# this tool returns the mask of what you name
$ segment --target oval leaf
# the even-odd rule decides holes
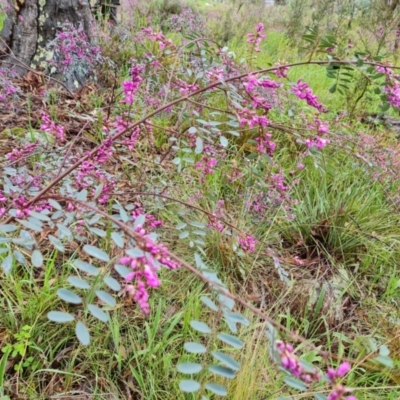
[[[6,275],[7,274],[11,271],[13,263],[13,258],[12,254],[9,254],[2,262],[1,266]]]
[[[239,339],[236,337],[226,333],[221,333],[216,337],[222,341],[227,344],[231,345],[233,347],[238,348],[242,348],[243,346],[243,342]]]
[[[218,307],[209,297],[203,296],[200,299],[203,303],[204,304],[209,308],[214,311],[218,311]]]
[[[194,380],[181,380],[179,384],[180,389],[184,392],[189,393],[195,392],[199,390],[201,385],[200,384],[200,383]]]
[[[84,280],[77,277],[71,276],[66,280],[70,283],[70,284],[78,288],[83,289],[90,289],[91,286]]]
[[[238,362],[233,359],[233,358],[226,354],[218,351],[213,351],[212,354],[216,359],[224,364],[228,367],[235,371],[238,371],[240,368],[240,366]]]
[[[34,250],[32,253],[31,258],[31,262],[34,267],[38,268],[42,266],[43,264],[43,258],[42,253],[38,250]]]
[[[75,328],[76,335],[79,341],[80,341],[82,345],[86,346],[90,344],[90,335],[88,330],[86,326],[80,321],[78,321],[76,325],[76,330]]]
[[[205,346],[199,343],[193,342],[188,342],[184,344],[184,348],[187,352],[197,354],[205,353],[207,350]]]
[[[111,237],[114,242],[118,247],[123,248],[124,246],[124,240],[121,234],[120,234],[116,232],[112,232],[111,235]]]
[[[118,291],[121,290],[121,286],[117,280],[109,276],[104,278],[104,281],[109,288],[114,291]]]
[[[177,370],[182,373],[187,374],[194,374],[200,372],[202,369],[203,368],[201,364],[196,363],[192,363],[188,362],[189,363],[181,363],[177,365]]]
[[[110,259],[109,255],[104,251],[94,246],[89,245],[85,245],[83,248],[84,251],[91,256],[96,258],[102,261],[108,262]]]
[[[228,368],[222,366],[214,365],[216,366],[211,366],[207,369],[211,372],[215,374],[226,378],[231,379],[235,378],[235,372],[232,370]]]
[[[68,313],[59,311],[52,311],[47,314],[48,319],[54,322],[62,323],[74,321],[74,316]]]
[[[205,388],[213,393],[221,396],[225,396],[227,395],[227,391],[226,388],[220,385],[213,383],[207,383],[206,385],[205,383]]]
[[[3,224],[5,225],[0,225],[0,232],[4,233],[8,233],[13,232],[18,229],[17,228],[15,225],[9,224]]]
[[[108,322],[109,320],[109,316],[99,307],[95,305],[91,304],[89,304],[88,307],[89,312],[96,318],[103,322]]]
[[[114,268],[121,277],[124,278],[131,272],[127,267],[123,265],[117,264]]]
[[[300,380],[290,376],[288,376],[284,378],[284,382],[289,386],[297,390],[302,391],[306,390],[307,389],[307,385],[303,382]]]
[[[56,201],[53,199],[48,199],[47,201],[54,209],[58,210],[62,210],[62,208],[60,204]]]
[[[52,235],[48,235],[48,237],[50,241],[57,250],[63,253],[64,253],[65,249],[63,244],[62,244],[60,240]]]
[[[239,323],[245,326],[249,326],[250,324],[249,320],[244,317],[241,315],[237,313],[229,313],[228,315],[227,313],[228,318],[232,320],[234,322]]]
[[[76,260],[75,262],[74,260],[74,265],[80,270],[91,275],[96,276],[99,274],[99,270],[97,268],[90,264],[86,262],[80,260]]]
[[[113,296],[106,292],[101,290],[98,290],[97,289],[96,294],[100,300],[109,305],[112,307],[113,307],[116,305],[116,301]]]
[[[75,304],[81,304],[82,302],[81,298],[73,292],[67,289],[63,289],[65,288],[61,289],[60,288],[57,292],[57,295],[63,300],[70,303]]]
[[[191,327],[197,331],[201,332],[202,333],[207,334],[211,333],[211,328],[206,324],[202,322],[198,321],[191,321],[190,324]]]

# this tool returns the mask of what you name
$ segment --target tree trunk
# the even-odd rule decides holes
[[[41,68],[45,66],[43,62],[46,57],[46,45],[55,38],[57,29],[64,23],[68,22],[72,23],[75,27],[82,26],[89,40],[92,40],[93,36],[92,30],[93,24],[93,18],[89,1],[90,0],[0,0],[0,4],[6,2],[4,7],[6,15],[6,19],[4,23],[3,29],[0,34],[0,62],[3,68],[7,68],[14,67],[20,75],[26,74],[27,70],[24,65],[33,68]]]

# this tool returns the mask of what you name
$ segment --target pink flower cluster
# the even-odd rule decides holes
[[[393,107],[400,108],[400,83],[399,81],[395,81],[391,86],[387,86],[383,89],[388,95],[388,101]]]
[[[257,145],[257,149],[260,153],[267,154],[271,157],[273,156],[274,151],[276,147],[276,143],[271,140],[273,134],[266,132],[256,138]]]
[[[149,228],[155,229],[160,227],[164,225],[162,221],[157,219],[154,215],[146,213],[141,203],[137,202],[133,203],[135,207],[131,214],[134,219],[135,219],[140,215],[146,215],[146,227]]]
[[[10,96],[14,97],[21,93],[20,88],[15,85],[12,80],[18,76],[15,71],[11,69],[10,70],[6,69],[0,68],[0,102],[5,102]]]
[[[200,161],[199,161],[195,164],[195,168],[197,169],[201,169],[204,175],[210,175],[214,173],[214,169],[217,165],[218,162],[216,158],[207,156],[208,155],[203,155]],[[204,182],[204,177],[202,179]]]
[[[319,150],[323,149],[324,147],[330,143],[330,140],[325,138],[322,138],[318,136],[317,136],[313,138],[306,139],[305,143],[308,148],[316,148]]]
[[[108,159],[112,157],[113,153],[113,151],[112,147],[113,143],[112,138],[106,138],[99,147],[97,152],[96,153],[93,157],[93,161],[99,164],[104,164]]]
[[[132,105],[135,97],[139,89],[141,83],[143,79],[141,75],[146,67],[137,64],[132,66],[130,73],[131,79],[126,81],[122,81],[122,87],[125,98],[120,102]]]
[[[136,227],[136,232],[140,238],[137,241],[137,246],[144,252],[143,255],[137,257],[127,256],[121,258],[119,262],[123,265],[129,265],[132,271],[124,278],[128,283],[126,286],[126,292],[132,296],[133,300],[137,302],[139,306],[146,315],[150,312],[148,289],[159,287],[161,283],[158,277],[157,272],[160,264],[165,266],[170,269],[175,269],[179,267],[178,263],[170,259],[166,245],[161,244],[157,244],[147,237],[146,231],[140,225]]]
[[[246,124],[251,128],[258,125],[261,126],[266,126],[270,123],[269,122],[266,116],[262,115],[262,116],[257,115],[256,111],[255,110],[251,110],[247,108],[244,108],[237,111],[240,126],[242,127],[246,125]]]
[[[387,100],[390,105],[397,108],[400,108],[400,76],[394,73],[392,68],[384,66],[377,66],[376,68],[377,72],[384,74],[386,77],[386,83],[385,81],[386,86],[384,87],[383,92],[387,94]]]
[[[65,142],[66,139],[65,136],[64,126],[60,125],[58,125],[53,121],[52,121],[50,117],[47,113],[43,112],[42,112],[41,116],[42,120],[42,124],[40,126],[40,130],[49,133],[55,137],[55,138],[61,142]]]
[[[316,369],[312,372],[306,371],[298,358],[294,353],[294,349],[292,345],[279,340],[275,343],[280,354],[282,367],[297,378],[302,380],[304,383],[309,384],[321,381],[322,377],[320,373]],[[350,364],[346,362],[340,365],[336,370],[332,368],[328,368],[327,377],[332,385],[332,390],[326,400],[357,400],[356,396],[346,396],[351,390],[338,383],[337,379],[342,377],[350,371]]]
[[[309,105],[315,108],[320,112],[327,112],[326,108],[318,101],[318,96],[314,95],[312,90],[308,85],[308,84],[299,79],[297,83],[292,88],[292,93],[298,97],[298,98],[306,101],[308,105]]]
[[[248,33],[247,36],[248,37],[247,42],[254,45],[254,49],[256,52],[260,52],[260,48],[259,46],[262,40],[266,38],[266,35],[263,33],[264,29],[264,25],[260,22],[259,24],[258,22],[256,29],[256,33]]]
[[[276,89],[282,86],[281,85],[281,84],[272,80],[266,78],[262,79],[258,79],[255,75],[249,74],[246,78],[244,85],[245,89],[248,93],[253,91],[257,87],[262,87],[268,89]]]
[[[142,33],[144,33],[148,39],[152,40],[150,41],[158,42],[160,50],[162,50],[169,46],[171,46],[173,43],[171,39],[166,39],[164,35],[160,32],[155,32],[151,27],[147,27],[143,29],[142,28]]]
[[[301,364],[299,359],[294,353],[294,349],[292,345],[279,340],[275,342],[281,358],[282,367],[288,371],[293,375],[301,380],[306,383],[316,382],[320,381],[321,377],[317,370],[311,372],[307,372]]]
[[[252,253],[255,249],[255,247],[257,244],[258,243],[255,237],[251,235],[246,235],[244,236],[240,236],[238,240],[240,246],[242,250],[246,253]]]
[[[287,66],[278,62],[279,63],[275,64],[275,68],[276,66],[277,68],[274,72],[278,78],[287,78],[287,74],[290,68]]]
[[[13,161],[14,162],[26,157],[30,155],[36,150],[38,146],[38,142],[33,142],[35,143],[30,143],[26,145],[19,149],[14,149],[10,152],[5,155],[5,156],[9,161]]]
[[[200,88],[197,85],[191,84],[188,83],[179,79],[176,83],[176,84],[179,88],[180,94],[183,96],[185,96],[189,94],[190,93],[194,92]]]
[[[224,207],[225,203],[224,200],[219,200],[216,206],[215,210],[212,214],[208,216],[209,221],[207,225],[210,228],[217,231],[222,232],[224,228],[224,224],[219,220],[224,217]]]

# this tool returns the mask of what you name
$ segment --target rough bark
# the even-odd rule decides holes
[[[6,14],[6,18],[2,32],[0,33],[1,43],[0,45],[1,57],[0,61],[3,67],[7,67],[14,66],[18,73],[22,75],[27,72],[21,63],[34,68],[40,67],[45,57],[45,49],[48,42],[54,39],[58,27],[65,22],[73,23],[75,26],[82,25],[89,40],[92,38],[92,26],[93,18],[90,5],[89,0],[6,0],[5,6]],[[15,58],[21,62],[16,62]]]

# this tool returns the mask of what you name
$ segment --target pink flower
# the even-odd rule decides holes
[[[308,85],[308,84],[299,79],[297,83],[292,88],[292,93],[294,94],[300,99],[306,100],[307,104],[317,109],[318,111],[323,112],[328,112],[322,104],[318,102],[318,99],[316,95],[314,95],[312,90]]]

